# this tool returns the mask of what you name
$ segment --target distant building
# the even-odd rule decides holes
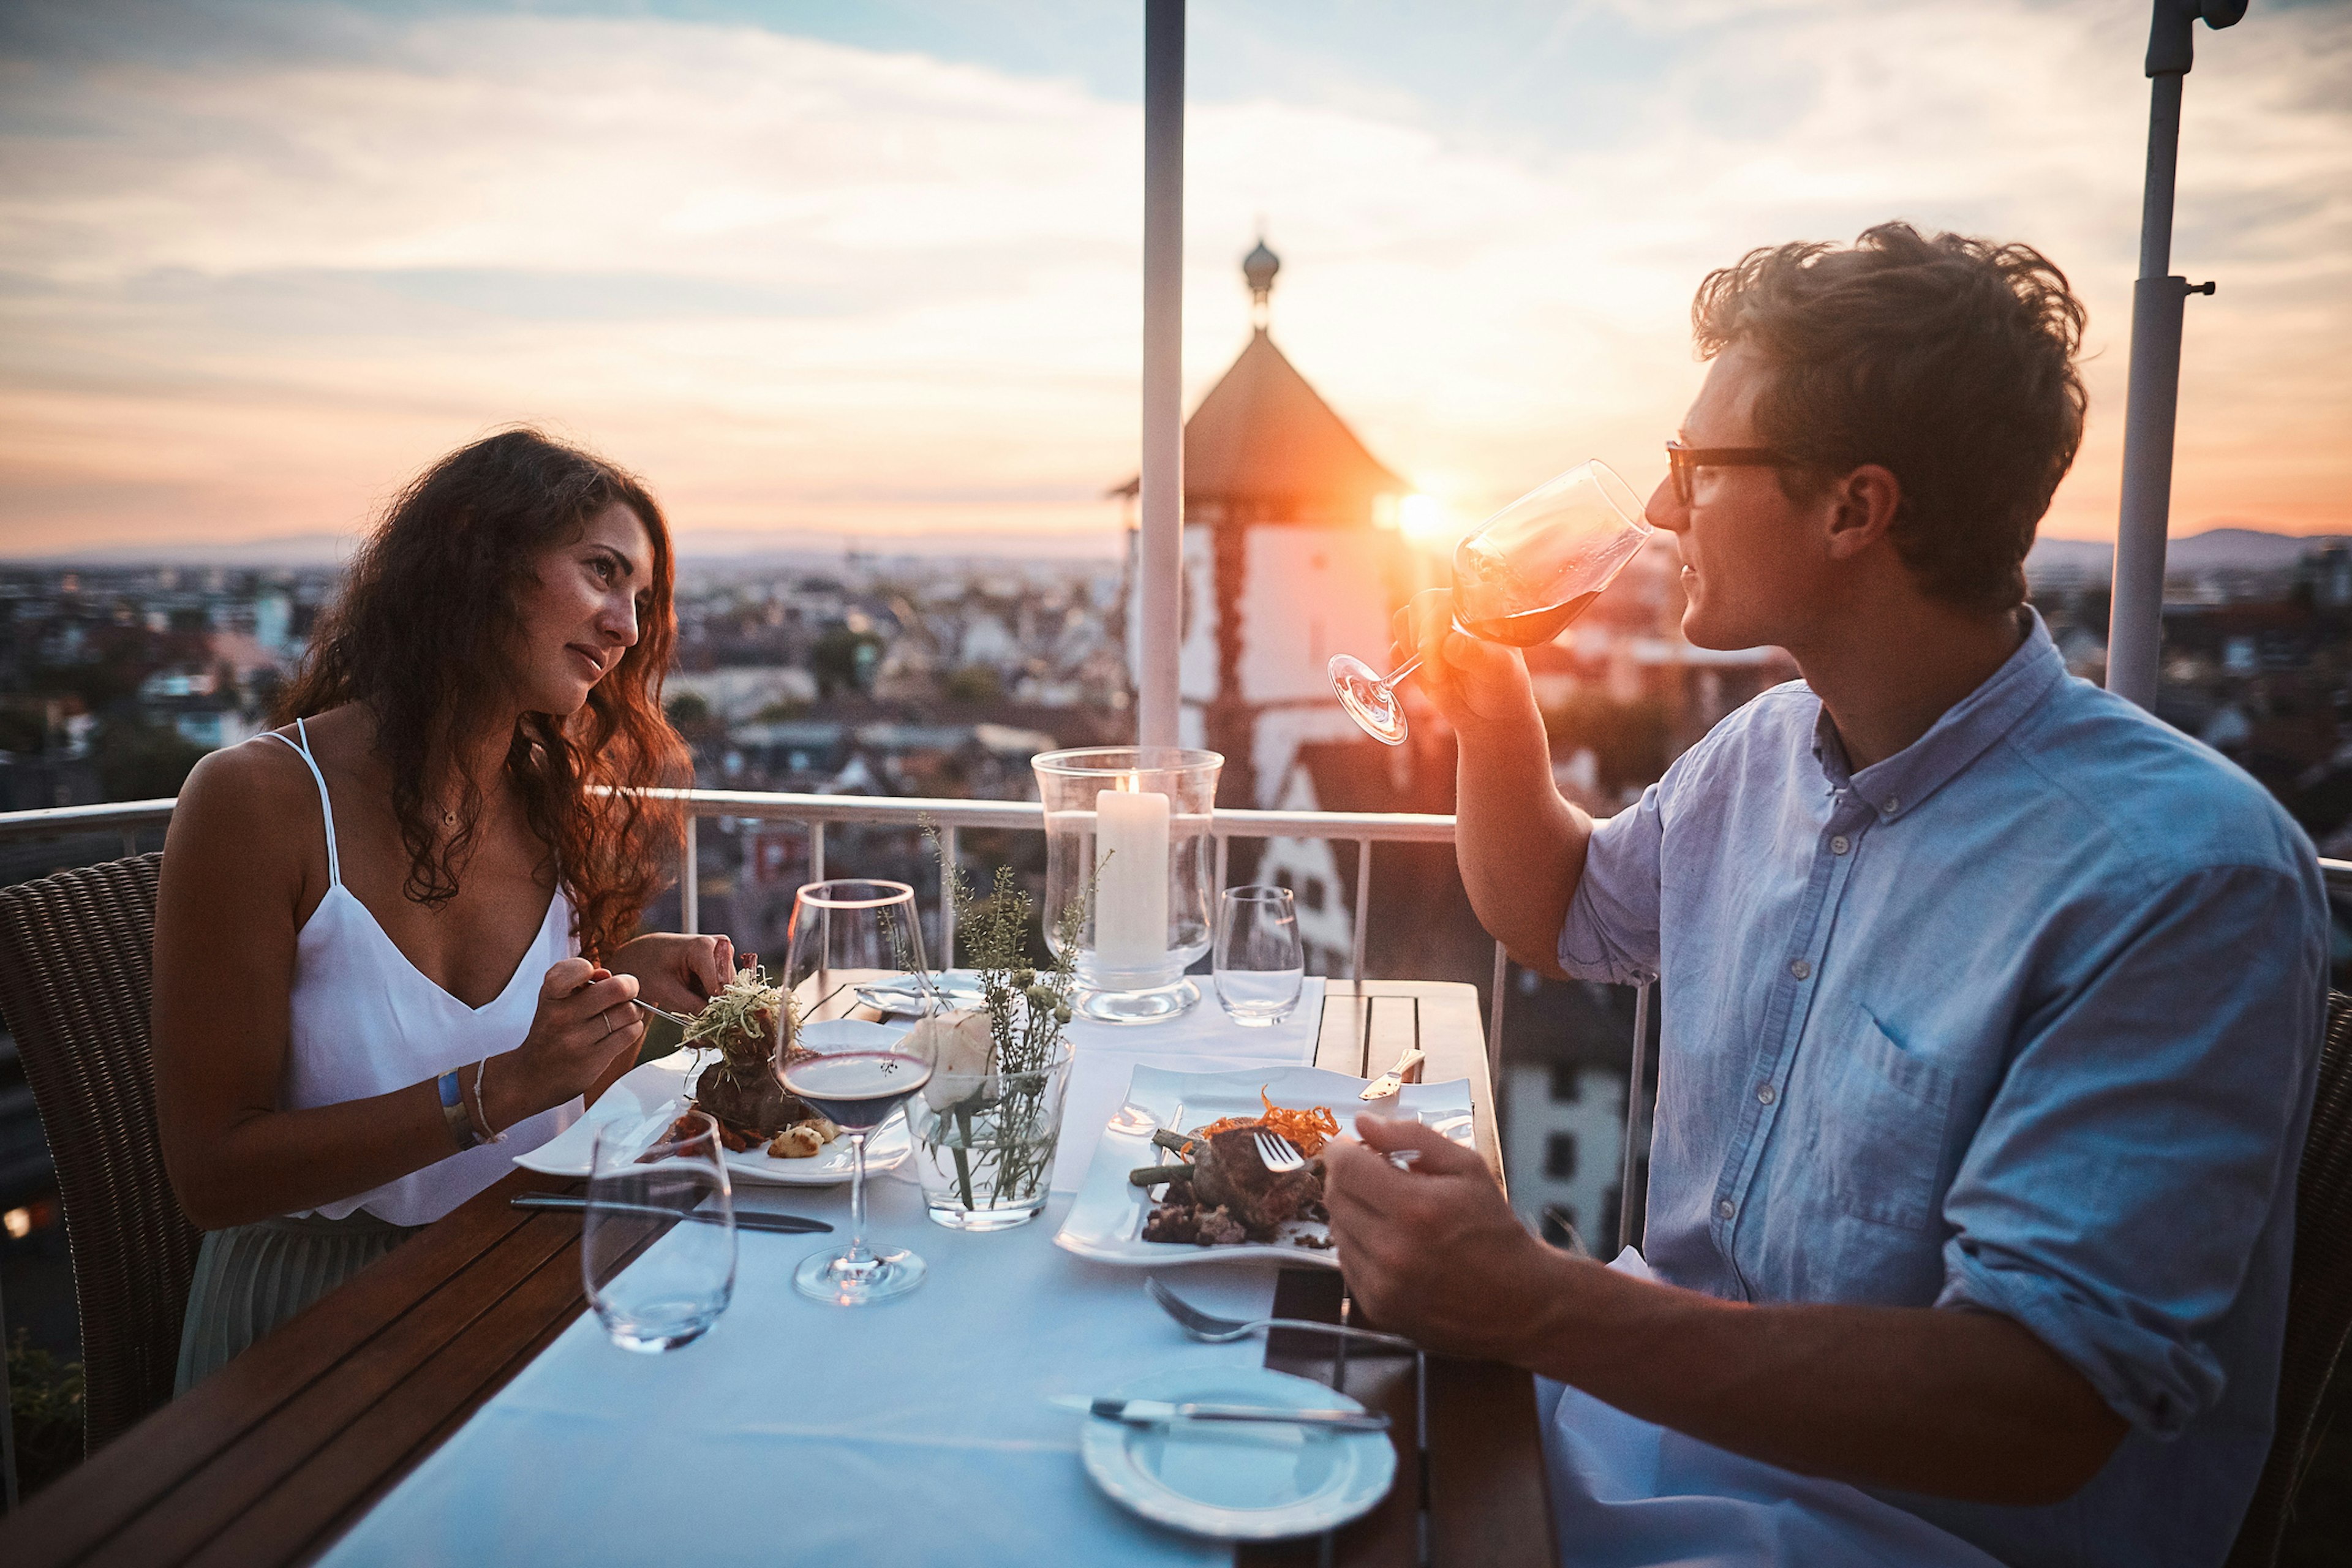
[[[1227,758],[1220,796],[1231,805],[1267,808],[1297,794],[1291,775],[1303,743],[1357,742],[1372,748],[1332,698],[1326,670],[1331,656],[1343,650],[1375,658],[1389,646],[1391,615],[1419,584],[1416,562],[1396,527],[1396,506],[1411,487],[1375,458],[1274,343],[1267,326],[1268,300],[1280,261],[1261,241],[1242,264],[1254,302],[1254,331],[1243,353],[1196,407],[1184,427],[1184,605],[1180,660],[1181,742],[1217,750]],[[1132,479],[1112,494],[1132,499],[1140,486]]]

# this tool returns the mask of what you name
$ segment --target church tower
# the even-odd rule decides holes
[[[1253,335],[1234,363],[1186,421],[1184,454],[1184,597],[1180,681],[1182,743],[1218,750],[1227,757],[1221,796],[1229,805],[1272,808],[1281,803],[1302,743],[1361,740],[1371,767],[1381,748],[1362,737],[1332,696],[1325,668],[1333,654],[1346,650],[1379,662],[1390,644],[1390,616],[1418,584],[1395,515],[1409,485],[1378,461],[1275,344],[1269,332],[1270,294],[1281,263],[1261,239],[1242,264],[1253,301]],[[1113,494],[1132,497],[1138,487],[1132,480]]]

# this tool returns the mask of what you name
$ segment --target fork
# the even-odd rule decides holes
[[[1146,1277],[1146,1291],[1191,1339],[1213,1343],[1231,1342],[1266,1329],[1291,1329],[1338,1335],[1349,1339],[1418,1352],[1419,1348],[1412,1340],[1401,1336],[1331,1323],[1284,1318],[1234,1320],[1207,1313],[1179,1297],[1153,1277]]]
[[[1270,1173],[1277,1174],[1303,1168],[1307,1162],[1286,1139],[1269,1131],[1260,1131],[1254,1134],[1253,1142],[1262,1163]],[[1408,1171],[1420,1156],[1420,1150],[1406,1149],[1388,1152],[1386,1157],[1396,1169]]]

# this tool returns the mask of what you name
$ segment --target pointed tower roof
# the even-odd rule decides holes
[[[1279,261],[1261,239],[1243,265],[1259,321],[1241,355],[1194,409],[1185,426],[1184,469],[1186,513],[1191,521],[1370,522],[1375,498],[1405,494],[1412,487],[1376,459],[1271,340],[1263,314]],[[1130,480],[1113,494],[1135,494],[1139,481]]]

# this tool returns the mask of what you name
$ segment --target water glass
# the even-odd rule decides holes
[[[1234,1022],[1244,1026],[1268,1026],[1287,1016],[1297,1005],[1303,986],[1304,959],[1292,890],[1279,886],[1250,885],[1227,889],[1223,895],[1214,948],[1213,984],[1221,1003]]]
[[[683,1346],[702,1335],[730,1301],[737,1257],[730,1184],[714,1120],[698,1111],[676,1120],[666,1111],[646,1121],[622,1121],[598,1127],[593,1136],[581,1257],[585,1292],[614,1342],[625,1350],[652,1353]]]

